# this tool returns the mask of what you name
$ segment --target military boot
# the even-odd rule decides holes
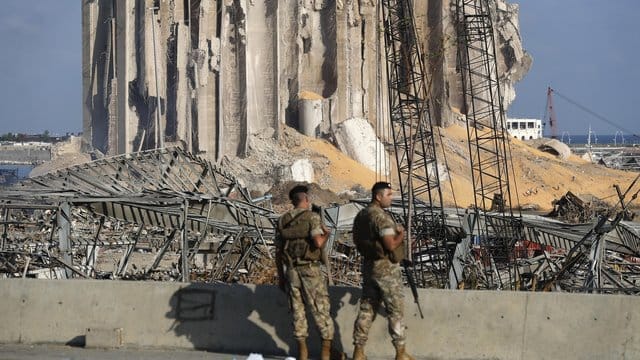
[[[308,350],[306,340],[305,338],[301,338],[303,339],[298,339],[299,351],[299,353],[298,360],[308,360]]]
[[[331,352],[330,360],[347,360],[347,354],[334,348],[333,349],[332,347]]]
[[[323,339],[322,342],[322,347],[320,360],[331,360],[331,340],[327,340]]]
[[[405,349],[405,345],[397,345],[395,346],[396,350],[396,355],[395,359],[398,360],[415,360],[412,356],[407,353]]]
[[[365,360],[366,358],[364,354],[364,346],[360,345],[355,345],[352,360]]]

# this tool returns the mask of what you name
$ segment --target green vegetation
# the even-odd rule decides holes
[[[69,136],[52,136],[49,130],[45,130],[42,134],[35,134],[13,133],[10,132],[0,135],[0,141],[9,142],[55,142],[63,140]]]
[[[0,135],[0,141],[20,141],[18,137],[25,134],[14,134],[10,132],[2,135]]]

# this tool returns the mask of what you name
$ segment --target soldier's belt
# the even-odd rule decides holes
[[[295,267],[310,267],[314,265],[319,265],[320,263],[320,261],[302,260],[298,262],[294,262],[293,265]]]

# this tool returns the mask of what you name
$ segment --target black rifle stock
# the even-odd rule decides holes
[[[410,268],[411,262],[404,259],[401,263],[404,269],[406,277],[407,277],[407,281],[411,289],[415,304],[417,305],[421,319],[424,319],[423,313],[420,306],[417,288],[413,274]]]

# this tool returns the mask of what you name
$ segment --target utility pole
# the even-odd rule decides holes
[[[164,148],[164,139],[163,132],[161,128],[161,124],[160,113],[161,109],[160,98],[159,84],[158,77],[158,65],[157,61],[156,40],[155,26],[156,26],[155,12],[160,9],[157,7],[151,7],[147,9],[152,10],[152,30],[153,48],[154,66],[154,70],[156,90],[156,108],[155,115],[156,113],[155,132],[155,144],[156,148]]]

